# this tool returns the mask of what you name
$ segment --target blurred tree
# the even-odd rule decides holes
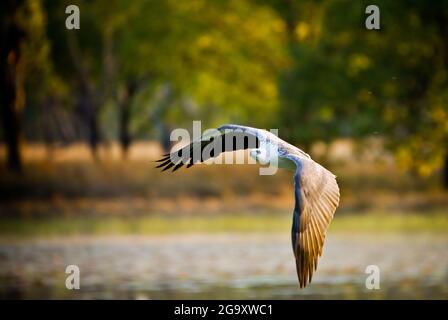
[[[25,90],[27,94],[26,105],[24,115],[24,133],[28,136],[28,140],[40,141],[44,141],[50,153],[54,143],[61,140],[66,141],[73,139],[73,135],[70,118],[67,111],[63,107],[68,91],[65,84],[55,72],[52,60],[50,55],[51,47],[46,31],[47,21],[47,16],[41,1],[35,0],[27,0],[26,10],[22,10],[21,21],[27,30],[27,40],[22,47],[23,49],[23,58],[25,62]]]
[[[336,137],[347,136],[356,138],[376,135],[383,136],[402,166],[426,175],[448,162],[447,103],[447,5],[443,2],[430,5],[420,0],[405,4],[380,0],[376,3],[381,9],[381,31],[368,31],[364,26],[367,1],[327,0],[314,1],[280,0],[213,1],[193,0],[187,2],[146,0],[78,1],[44,1],[42,10],[40,1],[25,1],[33,19],[26,20],[2,19],[2,35],[16,28],[15,40],[2,46],[2,58],[6,62],[11,48],[23,59],[25,83],[28,94],[27,110],[42,114],[43,123],[54,123],[54,129],[43,135],[51,137],[56,130],[59,136],[77,135],[88,139],[94,155],[103,131],[118,137],[125,155],[134,136],[146,137],[149,132],[158,130],[165,137],[170,124],[187,125],[192,119],[199,118],[211,125],[229,121],[268,127],[280,127],[282,136],[306,148],[317,140],[329,141]],[[2,108],[4,124],[15,128],[5,131],[5,139],[18,146],[20,127],[7,119],[20,118],[20,108]],[[65,29],[65,7],[70,4],[78,5],[81,12],[81,30]],[[67,126],[72,114],[77,114],[82,125]],[[2,15],[11,8],[6,5],[20,3],[12,0],[4,2]],[[4,92],[19,93],[20,81],[9,81],[18,86]],[[20,61],[15,59],[11,69],[20,74]],[[13,95],[3,94],[2,101],[11,101]],[[114,117],[100,117],[113,109]],[[25,42],[19,30],[29,35]],[[10,155],[19,154],[11,147]],[[8,73],[3,64],[2,74]]]
[[[118,102],[120,110],[119,111],[119,119],[120,123],[119,132],[119,140],[121,144],[124,156],[126,156],[131,142],[130,125],[131,110],[132,100],[137,90],[137,85],[133,80],[128,80],[123,91],[122,97]]]
[[[249,121],[268,124],[277,111],[277,95],[276,84],[279,71],[285,63],[286,57],[283,42],[283,23],[272,10],[255,6],[249,2],[225,1],[207,2],[195,0],[186,3],[175,1],[136,1],[131,5],[125,1],[115,1],[116,10],[113,16],[113,38],[118,44],[113,50],[119,93],[116,97],[119,108],[120,140],[125,151],[131,140],[132,119],[136,118],[141,123],[143,114],[150,115],[144,120],[153,127],[159,127],[160,136],[164,137],[170,121],[179,125],[186,124],[195,117],[200,117],[204,121],[220,122],[225,121]],[[152,110],[145,110],[141,107],[132,111],[133,100],[139,97],[141,90],[154,93],[144,104]],[[170,94],[166,101],[155,96],[168,87]]]
[[[96,151],[101,138],[99,119],[99,112],[109,98],[114,84],[113,71],[114,63],[112,54],[113,46],[113,33],[109,23],[112,19],[114,12],[114,7],[112,1],[109,6],[104,3],[84,1],[45,1],[45,7],[48,19],[47,32],[51,43],[53,64],[56,72],[71,88],[71,92],[76,97],[74,104],[75,110],[82,122],[85,129],[81,129],[82,132],[87,131],[89,144],[91,148],[93,156],[96,157]],[[65,25],[65,7],[71,4],[75,4],[80,8],[81,26],[80,30],[66,30]]]
[[[72,93],[77,96],[76,109],[88,128],[90,145],[94,151],[100,138],[99,113],[108,105],[117,107],[118,130],[117,134],[125,154],[131,142],[135,126],[132,122],[147,123],[141,129],[149,131],[156,121],[162,123],[162,128],[168,128],[170,122],[180,125],[186,124],[196,117],[213,122],[235,121],[269,125],[277,111],[277,78],[280,70],[286,63],[286,53],[284,49],[284,25],[272,9],[255,5],[249,1],[218,1],[208,2],[193,0],[186,3],[175,1],[136,0],[131,3],[123,0],[93,2],[81,1],[44,2],[49,18],[47,30],[52,46],[52,58],[57,74],[70,86]],[[64,29],[65,6],[69,4],[78,4],[81,14],[81,30],[68,30]],[[167,85],[171,88],[170,100],[160,100],[155,96],[160,88]],[[137,100],[140,105],[133,108]],[[159,115],[155,119],[151,114]],[[158,110],[155,114],[150,109]]]
[[[319,140],[327,142],[337,137],[343,136],[360,137],[381,131],[382,123],[378,118],[381,112],[375,103],[366,104],[365,100],[372,94],[370,87],[378,79],[369,79],[366,67],[370,62],[364,54],[365,49],[350,40],[360,29],[363,33],[363,6],[358,4],[352,13],[341,12],[347,8],[339,1],[267,1],[259,0],[259,2],[271,5],[287,24],[289,52],[293,62],[281,75],[279,84],[281,105],[279,115],[282,135],[306,149],[310,148],[311,144]],[[342,9],[336,16],[330,10],[332,5]],[[356,65],[350,69],[347,57]],[[363,79],[359,84],[357,77]],[[341,28],[345,28],[340,34],[338,33]]]
[[[190,75],[190,89],[195,100],[207,110],[202,111],[214,124],[230,121],[268,127],[275,124],[273,120],[278,111],[278,100],[277,83],[280,72],[289,62],[286,47],[286,35],[285,24],[271,8],[264,6],[260,6],[250,1],[217,1],[207,5],[199,0],[195,5],[185,8],[188,16],[193,17],[201,17],[196,23],[202,30],[189,46],[189,59],[195,72]]]
[[[2,118],[3,122],[4,136],[6,141],[8,154],[8,168],[14,171],[20,171],[22,166],[21,155],[21,138],[22,133],[21,124],[21,120],[22,109],[24,102],[23,75],[21,45],[25,36],[25,31],[18,21],[18,14],[24,1],[14,0],[8,0],[1,3],[1,48],[1,88]]]
[[[291,68],[284,73],[280,82],[281,102],[280,120],[285,128],[283,132],[291,140],[308,147],[313,141],[322,140],[327,141],[340,136],[360,137],[379,135],[384,137],[389,147],[393,150],[400,165],[423,175],[428,175],[447,163],[448,149],[448,99],[447,95],[448,81],[448,45],[446,39],[448,32],[448,2],[427,3],[423,1],[403,2],[377,1],[381,14],[381,30],[373,31],[367,30],[364,25],[366,17],[365,9],[370,2],[364,1],[329,0],[323,1],[291,1],[267,2],[277,10],[288,26],[290,52],[294,62]]]
[[[21,142],[23,138],[22,122],[24,105],[26,97],[27,105],[37,97],[43,98],[47,91],[43,90],[52,79],[48,53],[49,49],[45,34],[45,16],[40,1],[24,0],[25,1],[10,0],[1,2],[1,17],[2,25],[1,30],[2,34],[1,41],[1,74],[2,84],[1,97],[4,134],[8,151],[8,168],[19,172],[21,168]],[[26,90],[31,94],[25,95]],[[25,89],[30,86],[32,90]]]

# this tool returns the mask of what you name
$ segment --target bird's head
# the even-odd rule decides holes
[[[263,165],[265,165],[269,163],[271,159],[269,158],[264,149],[254,149],[250,151],[250,156],[258,162]]]

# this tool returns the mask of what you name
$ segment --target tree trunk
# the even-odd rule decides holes
[[[88,133],[88,141],[92,155],[95,160],[98,160],[97,148],[101,139],[100,130],[98,122],[98,116],[100,107],[105,100],[103,96],[104,90],[98,90],[93,81],[90,70],[84,62],[77,38],[72,32],[67,38],[70,55],[75,68],[79,87],[78,104],[78,111],[80,115],[80,119],[86,124]],[[108,83],[104,79],[103,83]]]
[[[2,28],[1,71],[1,88],[2,94],[1,98],[2,108],[2,116],[4,132],[4,136],[7,147],[7,164],[9,169],[16,172],[20,172],[22,167],[21,146],[22,133],[21,122],[22,110],[25,96],[23,85],[23,76],[21,73],[21,59],[20,44],[24,34],[14,17],[22,2],[17,0],[9,0],[2,4],[2,10],[6,8],[6,16],[4,11],[2,17]]]
[[[98,121],[98,109],[96,106],[93,95],[89,91],[85,86],[84,83],[81,83],[81,87],[78,96],[77,112],[80,118],[84,125],[84,129],[86,130],[87,134],[86,134],[88,142],[92,155],[95,160],[97,159],[97,149],[100,139],[100,135]]]
[[[92,110],[89,116],[88,122],[89,128],[89,142],[92,154],[95,160],[96,158],[97,160],[97,149],[100,139],[100,134],[98,120],[98,115],[94,107],[95,106],[91,106]]]
[[[122,152],[123,157],[126,158],[131,142],[131,136],[129,130],[129,124],[131,112],[131,108],[132,100],[135,94],[137,87],[136,82],[131,81],[126,84],[124,93],[122,98],[119,104],[120,111],[119,119],[120,123],[119,124],[119,136]]]
[[[123,158],[126,158],[131,141],[131,139],[129,131],[129,123],[130,113],[129,106],[124,104],[120,104],[120,138],[119,136],[122,152]]]
[[[445,157],[445,161],[443,171],[443,184],[444,188],[448,190],[448,152]]]

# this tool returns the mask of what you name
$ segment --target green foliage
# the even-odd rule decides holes
[[[231,233],[235,234],[260,233],[266,234],[273,233],[282,233],[290,228],[290,214],[257,214],[239,213],[241,214],[185,216],[177,215],[178,216],[155,215],[139,217],[79,217],[35,218],[22,219],[12,218],[0,218],[0,238],[49,237],[53,236],[106,235],[149,235],[172,234],[204,234]],[[378,235],[378,233],[400,233],[421,234],[427,233],[444,235],[448,229],[448,220],[445,214],[438,211],[423,214],[411,212],[405,215],[399,213],[371,212],[361,215],[347,215],[339,217],[331,223],[331,233],[372,233]]]
[[[448,132],[447,128],[448,106],[447,95],[448,79],[447,75],[448,49],[445,38],[448,33],[448,6],[445,2],[429,3],[421,1],[409,2],[398,2],[380,1],[374,4],[379,6],[381,14],[381,31],[369,31],[363,26],[367,15],[363,12],[369,3],[340,0],[330,0],[317,3],[307,2],[299,4],[302,9],[294,22],[290,45],[294,66],[283,74],[281,83],[282,107],[279,117],[286,128],[286,135],[294,141],[308,145],[316,140],[329,140],[339,136],[362,137],[378,134],[386,138],[388,144],[395,152],[400,163],[405,167],[426,175],[431,173],[442,165],[447,150]]]
[[[274,1],[258,0],[236,1],[176,1],[136,0],[131,3],[124,0],[102,1],[29,1],[25,2],[22,21],[29,33],[24,50],[26,69],[27,115],[52,114],[51,101],[57,101],[57,109],[73,115],[80,86],[88,86],[92,90],[103,132],[110,139],[117,137],[120,129],[118,121],[126,121],[126,127],[135,135],[145,137],[161,123],[175,126],[188,125],[192,119],[201,119],[211,126],[225,122],[235,122],[257,126],[279,128],[281,136],[300,146],[308,147],[317,140],[329,141],[339,137],[362,138],[373,135],[383,136],[402,166],[426,175],[441,166],[447,153],[448,129],[448,46],[445,38],[448,33],[448,6],[445,2],[429,3],[422,1],[403,2],[377,1],[381,14],[381,31],[368,31],[364,26],[367,1],[330,0],[312,1]],[[81,12],[81,30],[65,30],[65,7],[70,4],[79,5]],[[69,127],[66,120],[59,127]],[[32,122],[33,116],[28,116],[27,123]],[[25,127],[38,128],[34,123]]]

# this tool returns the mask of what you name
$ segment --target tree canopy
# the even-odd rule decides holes
[[[126,150],[134,138],[146,138],[165,131],[171,126],[185,125],[193,119],[201,119],[211,126],[225,122],[234,122],[262,127],[278,128],[282,136],[306,148],[316,141],[330,141],[340,137],[360,138],[375,136],[383,138],[402,166],[424,175],[430,174],[442,166],[447,157],[448,125],[448,45],[446,39],[448,32],[448,4],[444,2],[429,3],[424,1],[394,2],[380,0],[375,3],[380,9],[380,30],[367,30],[365,26],[367,1],[330,0],[310,1],[251,0],[237,1],[216,0],[166,1],[146,0],[76,1],[10,0],[15,6],[3,5],[2,16],[9,14],[10,19],[4,19],[2,30],[5,35],[11,26],[17,26],[25,36],[20,38],[21,60],[16,69],[17,76],[24,79],[23,85],[10,90],[23,91],[25,135],[28,139],[42,139],[48,142],[86,139],[94,150],[102,140],[118,139]],[[80,8],[81,26],[80,30],[66,30],[65,25],[65,7],[73,3]],[[5,42],[3,60],[17,47]],[[3,112],[2,117],[7,118],[11,113]]]

